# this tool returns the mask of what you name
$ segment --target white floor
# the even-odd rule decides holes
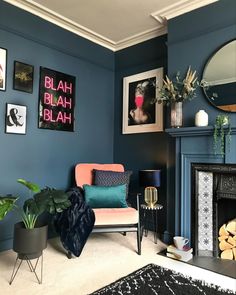
[[[48,247],[44,252],[44,279],[41,285],[38,284],[34,275],[30,272],[26,262],[22,265],[12,285],[8,285],[16,255],[12,250],[0,253],[0,295],[64,295],[69,294],[86,295],[130,273],[147,264],[152,263],[166,267],[201,280],[221,286],[223,288],[228,288],[236,292],[236,280],[199,268],[155,254],[162,249],[163,243],[153,244],[153,237],[150,232],[148,236],[143,238],[142,247],[142,256],[136,255],[136,234],[128,233],[126,237],[119,234],[92,234],[89,239],[80,257],[71,259],[70,260],[66,257],[58,239],[53,239],[49,241]]]

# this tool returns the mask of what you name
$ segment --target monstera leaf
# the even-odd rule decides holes
[[[24,179],[19,178],[18,180],[17,178],[17,182],[20,183],[25,186],[30,190],[35,193],[39,192],[40,190],[40,188],[37,184],[27,181]]]
[[[47,187],[36,193],[33,197],[34,198],[27,199],[24,204],[24,209],[26,212],[26,208],[31,214],[39,215],[43,213],[44,212],[48,212],[51,214],[59,213],[70,206],[71,204],[69,200],[68,199],[68,195],[63,190],[59,190]]]
[[[10,195],[8,196],[0,196],[0,220],[2,220],[8,212],[12,210],[14,206],[14,204],[17,199],[17,197],[14,197]]]
[[[47,212],[51,214],[59,213],[68,208],[71,204],[68,199],[69,195],[62,190],[58,190],[53,188],[49,188],[47,187],[41,190],[37,184],[27,181],[23,179],[17,179],[18,182],[26,187],[31,191],[35,193],[33,197],[28,199],[24,203],[23,210],[21,214],[24,223],[26,228],[34,228],[37,219],[42,213]]]

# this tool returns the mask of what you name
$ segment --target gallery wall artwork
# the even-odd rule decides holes
[[[5,131],[6,133],[25,134],[26,134],[26,110],[27,110],[26,106],[13,104],[7,104],[6,106]]]
[[[26,92],[28,93],[32,93],[33,91],[33,79],[34,67],[31,65],[26,64],[18,61],[15,61],[14,64],[14,70],[13,85],[13,89]]]
[[[158,69],[152,70],[126,77],[123,80],[123,134],[151,132],[163,131],[163,105],[156,102],[158,98],[158,93],[157,88],[162,86],[163,74],[163,67]]]
[[[75,94],[75,77],[70,75],[59,72],[48,68],[40,67],[40,74],[39,97],[39,128],[56,130],[65,131],[74,131],[74,116]]]
[[[6,85],[7,69],[7,50],[3,48],[0,47],[0,89],[1,91],[5,91],[6,89]]]

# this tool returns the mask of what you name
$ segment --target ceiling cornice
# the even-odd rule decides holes
[[[165,8],[166,9],[159,10],[151,14],[160,24],[165,25],[167,24],[167,20],[178,16],[196,9],[210,4],[218,1],[220,0],[181,0],[176,3]]]
[[[113,51],[117,51],[142,42],[162,35],[167,33],[167,20],[174,17],[211,3],[218,1],[219,0],[182,0],[173,5],[171,5],[162,10],[157,11],[151,14],[157,21],[157,26],[153,29],[139,33],[128,38],[116,42],[101,35],[73,21],[31,0],[4,0],[4,1],[33,14],[44,19],[65,29],[89,40]]]

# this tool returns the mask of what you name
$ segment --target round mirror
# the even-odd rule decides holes
[[[236,112],[236,40],[234,40],[229,42],[216,51],[213,55],[208,61],[205,67],[203,74],[202,81],[203,87],[205,94],[209,100],[213,105],[219,109],[230,112]]]

